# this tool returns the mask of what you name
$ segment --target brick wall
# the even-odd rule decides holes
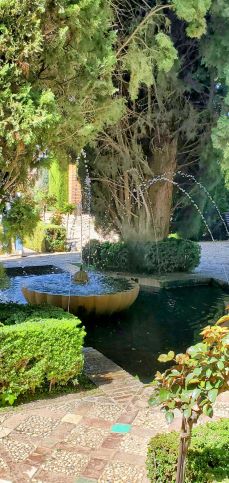
[[[81,192],[81,186],[78,177],[77,173],[76,164],[69,164],[69,203],[75,204],[76,206],[80,204],[82,199]]]

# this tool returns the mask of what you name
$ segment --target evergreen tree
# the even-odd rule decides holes
[[[190,193],[197,188],[192,177],[184,182],[184,177],[176,177],[176,173],[181,170],[185,174],[191,175],[204,182],[209,179],[208,186],[213,184],[214,190],[218,183],[222,183],[222,176],[218,164],[223,162],[226,170],[225,150],[229,137],[228,133],[227,102],[226,90],[228,82],[228,56],[223,54],[228,48],[228,15],[226,3],[215,0],[180,0],[168,2],[146,2],[142,0],[120,2],[115,2],[116,20],[118,25],[117,60],[114,75],[114,82],[118,90],[119,95],[125,102],[126,110],[120,121],[110,129],[105,129],[99,137],[96,150],[90,161],[95,203],[95,212],[99,223],[106,227],[112,226],[125,238],[164,238],[169,232],[174,190],[174,183],[181,182],[181,189],[188,189],[189,198],[177,186],[177,191],[181,193],[179,203],[185,199],[190,203]],[[205,210],[207,201],[206,191],[200,194],[200,210]],[[212,184],[212,170],[216,178]],[[192,219],[199,216],[192,211]],[[218,150],[213,155],[213,148]],[[161,182],[156,179],[162,177]]]
[[[111,30],[112,13],[108,2],[103,0],[1,0],[0,5],[1,24],[0,29],[0,58],[1,62],[0,81],[0,168],[1,172],[0,185],[0,198],[3,202],[24,185],[31,167],[39,167],[51,153],[57,153],[59,158],[66,156],[71,148],[79,149],[100,130],[104,124],[108,125],[116,120],[123,106],[112,97],[115,91],[111,78],[115,57],[113,50],[115,35]]]

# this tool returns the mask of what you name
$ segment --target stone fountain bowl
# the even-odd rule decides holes
[[[23,294],[28,302],[33,305],[50,304],[68,310],[72,313],[76,314],[80,311],[84,310],[87,314],[92,313],[99,315],[108,315],[128,309],[134,303],[138,296],[139,292],[139,284],[132,280],[128,280],[114,277],[106,277],[105,275],[92,272],[89,275],[89,283],[83,284],[77,284],[71,279],[69,274],[58,274],[35,278],[29,283],[22,287]]]

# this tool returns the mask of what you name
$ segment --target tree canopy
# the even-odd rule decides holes
[[[22,188],[32,168],[37,168],[54,158],[60,161],[76,159],[83,147],[90,146],[90,170],[93,180],[93,202],[98,222],[104,220],[107,227],[112,226],[124,237],[132,236],[132,232],[148,237],[161,238],[167,235],[174,206],[174,185],[181,194],[175,204],[186,209],[184,189],[193,195],[195,200],[196,185],[191,179],[180,181],[177,171],[213,181],[210,172],[218,173],[213,184],[223,183],[228,169],[228,61],[229,44],[227,0],[147,0],[0,0],[0,55],[1,62],[0,81],[1,92],[0,99],[0,199],[4,202]],[[200,206],[203,211],[206,200],[206,191]]]
[[[2,199],[9,197],[27,178],[28,168],[37,167],[54,152],[60,157],[70,153],[72,148],[81,149],[102,126],[116,120],[116,103],[112,101],[115,89],[112,83],[111,74],[115,59],[113,48],[115,33],[111,30],[112,12],[106,0],[62,0],[58,1],[48,0],[1,0],[0,5],[1,24],[0,29],[0,57],[1,61],[0,84],[1,89],[0,104],[0,166],[1,170],[0,195]]]
[[[176,187],[175,207],[183,207],[181,220],[185,218],[187,207],[190,211],[191,196],[202,212],[209,201],[207,193],[194,180],[206,183],[206,187],[217,192],[217,186],[221,183],[221,194],[224,182],[220,166],[228,170],[228,162],[225,156],[228,143],[227,89],[228,81],[228,57],[222,53],[228,50],[227,15],[226,2],[197,1],[187,2],[182,0],[173,2],[116,2],[115,7],[118,29],[117,52],[117,62],[114,73],[114,82],[126,106],[125,112],[118,123],[110,129],[105,129],[99,137],[96,150],[91,157],[91,172],[94,179],[95,211],[99,223],[108,227],[109,223],[125,237],[139,236],[162,238],[168,234],[173,206],[173,185]],[[203,225],[203,220],[194,207],[191,211],[191,218],[198,220],[198,225]],[[104,221],[104,209],[108,217]],[[182,177],[177,174],[182,170]],[[160,182],[159,177],[165,178]]]

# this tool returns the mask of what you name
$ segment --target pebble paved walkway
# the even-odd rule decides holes
[[[229,283],[229,239],[228,241],[214,242],[203,242],[200,244],[202,249],[201,260],[200,264],[196,271],[197,272]]]
[[[74,273],[76,271],[76,267],[72,263],[80,263],[80,256],[79,252],[70,252],[68,253],[44,254],[39,255],[35,254],[31,254],[27,256],[23,257],[19,256],[0,256],[0,260],[4,265],[4,266],[9,268],[14,267],[18,267],[37,266],[50,265],[54,265]]]
[[[172,425],[168,426],[158,408],[148,408],[148,399],[151,389],[146,387],[96,350],[85,348],[86,371],[88,375],[97,385],[97,389],[47,400],[26,404],[15,409],[0,411],[0,483],[46,483],[50,482],[61,483],[146,483],[145,463],[147,443],[151,437],[159,432],[165,432],[180,426],[180,417],[176,418]],[[226,394],[215,406],[215,419],[224,416],[229,417],[229,399]]]

